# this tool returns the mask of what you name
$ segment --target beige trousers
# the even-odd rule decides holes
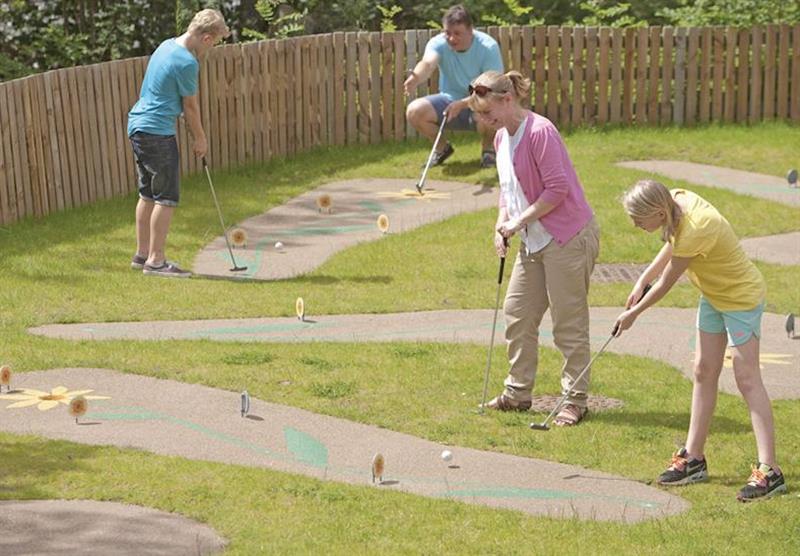
[[[528,254],[522,244],[514,265],[504,303],[507,349],[510,366],[509,374],[505,381],[505,395],[516,401],[527,401],[531,399],[538,366],[538,350],[539,326],[545,312],[550,308],[555,343],[565,359],[562,369],[562,396],[571,387],[580,373],[590,361],[588,292],[590,279],[599,250],[599,228],[594,218],[565,245],[559,246],[555,240],[536,253]],[[589,370],[574,387],[568,401],[580,407],[586,407],[590,375]]]

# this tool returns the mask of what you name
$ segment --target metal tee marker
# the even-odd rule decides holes
[[[216,209],[217,210],[221,226],[222,226],[223,234],[233,266],[233,268],[229,269],[232,272],[239,272],[248,270],[246,266],[240,266],[236,263],[228,236],[222,213],[215,191],[209,169],[205,156],[202,158],[202,162],[208,181]]]

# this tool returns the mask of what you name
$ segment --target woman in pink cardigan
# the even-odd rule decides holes
[[[522,242],[513,269],[504,304],[504,309],[510,370],[502,393],[486,404],[488,408],[504,411],[529,409],[538,365],[538,329],[544,313],[550,308],[555,343],[564,357],[561,384],[563,393],[572,392],[556,417],[555,424],[562,426],[576,425],[586,415],[590,372],[585,373],[579,383],[574,381],[590,361],[588,292],[591,274],[599,251],[599,230],[558,130],[548,119],[523,107],[522,102],[529,99],[530,81],[514,70],[504,74],[489,71],[475,79],[470,88],[469,106],[477,117],[496,130],[495,140],[497,167],[501,189],[494,242],[498,256],[506,256],[506,239],[518,234]]]

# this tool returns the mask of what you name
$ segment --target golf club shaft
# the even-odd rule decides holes
[[[445,111],[442,116],[442,120],[439,127],[437,135],[426,163],[420,180],[417,185],[417,190],[421,193],[423,189],[427,174],[438,144],[443,132],[444,127],[447,121],[447,114]]]
[[[230,243],[227,234],[227,229],[225,225],[221,209],[215,191],[207,162],[205,157],[202,157],[202,163],[206,173],[212,196],[219,218],[222,228],[223,234],[231,259],[234,269],[239,269],[240,267],[236,263]]]
[[[559,410],[567,398],[572,392],[576,384],[578,384],[585,374],[591,367],[591,366],[598,356],[602,354],[611,341],[617,336],[618,330],[617,326],[615,325],[610,336],[596,354],[591,359],[578,376],[567,391],[558,401],[554,408],[541,424],[539,424],[537,428],[546,429],[549,421]],[[638,303],[649,291],[652,285],[648,284],[644,288],[642,294],[637,302]]]
[[[485,373],[482,400],[480,408],[480,413],[483,414],[487,395],[489,374],[491,365],[493,346],[496,328],[497,316],[498,314],[502,280],[504,272],[505,256],[502,256],[500,260],[497,291],[496,296],[495,309],[493,319],[492,330],[489,349],[487,359],[487,365]],[[504,247],[508,247],[507,239],[503,238]]]

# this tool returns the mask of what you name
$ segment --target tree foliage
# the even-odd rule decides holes
[[[183,33],[194,13],[203,8],[221,9],[232,32],[231,42],[337,31],[440,28],[443,12],[457,0],[264,0],[0,0],[0,81],[44,70],[150,54],[163,39]],[[462,0],[478,26],[518,24],[631,26],[648,24],[692,26],[715,25],[747,26],[770,23],[800,23],[800,2],[795,0],[640,0],[622,3],[611,0]]]

